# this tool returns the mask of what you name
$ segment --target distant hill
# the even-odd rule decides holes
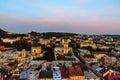
[[[11,32],[5,31],[1,29],[0,30],[0,38],[15,38],[19,36],[24,36],[26,34],[19,34],[15,33],[11,34],[9,34],[13,32]]]
[[[5,31],[1,29],[0,30],[0,38],[13,38],[25,36],[27,34],[29,34],[33,36],[33,37],[38,36],[42,38],[48,39],[52,37],[61,38],[59,37],[64,37],[67,36],[65,37],[70,36],[79,35],[75,33],[59,32],[47,32],[41,33],[33,31],[29,33],[23,34],[13,33],[12,35],[12,32]],[[105,34],[107,35],[102,35],[104,36],[115,38],[120,38],[120,35],[109,35]],[[101,35],[97,35],[100,36],[101,36]],[[11,33],[11,34],[10,35],[10,33]],[[91,36],[92,36],[92,35],[91,34]]]
[[[70,33],[60,32],[48,32],[42,33],[31,31],[33,32],[27,33],[30,34],[33,36],[39,36],[39,37],[48,39],[49,38],[54,37],[58,38],[66,36],[71,36],[78,35],[74,33]]]
[[[42,33],[42,34],[44,38],[49,37],[55,37],[59,38],[60,37],[71,36],[78,35],[74,33],[70,33],[60,32],[48,32],[46,33]]]
[[[0,31],[0,38],[15,38],[19,36],[26,36],[24,35],[29,34],[33,36],[38,36],[42,38],[46,38],[47,39],[53,37],[58,37],[56,38],[67,36],[73,36],[78,34],[73,33],[59,32],[49,32],[41,33],[33,31],[29,33],[24,34],[20,34],[14,33],[16,34],[12,33],[14,34],[9,34],[10,32],[2,30],[1,28]]]
[[[0,33],[7,33],[7,32],[1,29],[0,28]]]
[[[0,30],[0,38],[3,37],[5,37],[7,34],[7,32],[1,29]]]
[[[105,36],[115,38],[120,38],[120,35],[102,35]]]

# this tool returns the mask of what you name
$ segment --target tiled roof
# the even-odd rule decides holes
[[[26,80],[24,79],[19,79],[20,76],[12,76],[12,80],[15,80],[13,79],[18,80]]]
[[[72,76],[84,76],[83,67],[83,65],[79,62],[75,63],[73,63],[73,65],[66,68],[66,67],[61,68],[62,78],[68,78]]]
[[[1,70],[0,68],[0,72],[3,74],[7,72],[8,71],[4,68],[2,68]]]
[[[76,65],[77,66],[69,67],[68,68],[68,72],[69,76],[83,76],[84,74],[81,68],[82,67],[80,67]]]
[[[87,58],[95,58],[94,55],[85,55],[82,57]]]
[[[91,53],[96,54],[111,54],[111,52],[105,51],[94,51]]]
[[[51,71],[41,71],[39,75],[39,78],[53,78],[53,72]]]
[[[91,71],[84,71],[85,78],[89,79],[90,78],[99,78]]]
[[[120,72],[114,72],[110,74],[109,73],[106,77],[105,75],[105,80],[120,80]]]
[[[18,80],[29,80],[27,78],[25,79],[15,79]]]
[[[62,55],[58,55],[57,58],[57,60],[64,60],[64,56]]]
[[[62,78],[69,78],[68,74],[68,70],[66,68],[62,68],[61,71]]]

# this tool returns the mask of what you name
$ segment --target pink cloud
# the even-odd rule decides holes
[[[18,26],[23,26],[25,25],[31,27],[45,28],[56,29],[54,28],[59,29],[66,30],[70,31],[69,30],[76,32],[74,31],[80,31],[78,30],[83,31],[91,32],[94,31],[99,32],[101,31],[106,32],[110,32],[115,31],[113,32],[120,30],[120,21],[116,19],[104,19],[100,17],[96,16],[91,16],[91,19],[89,16],[88,19],[86,21],[81,19],[69,18],[68,19],[64,18],[42,18],[36,19],[30,18],[20,17],[13,15],[5,15],[7,14],[1,15],[0,13],[0,24],[4,24],[5,25],[17,27]]]

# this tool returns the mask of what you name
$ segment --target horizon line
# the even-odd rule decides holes
[[[19,32],[6,30],[1,28],[0,29],[4,31],[13,33],[18,34],[27,34],[32,32],[41,33],[67,33],[71,34],[84,35],[120,35],[120,34],[114,34],[116,33],[112,34],[114,33],[103,33],[97,34],[99,33],[79,33],[75,32],[77,33],[73,32],[69,32],[65,31],[67,32],[63,31],[37,31],[33,30],[26,32],[21,33]]]

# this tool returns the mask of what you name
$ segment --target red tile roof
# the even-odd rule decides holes
[[[58,55],[57,58],[57,60],[64,60],[64,55]]]
[[[72,67],[69,67],[68,70],[69,76],[83,76],[84,74],[81,68],[82,67],[76,66]]]
[[[114,72],[110,74],[109,73],[106,77],[105,75],[105,80],[120,80],[120,72]]]
[[[5,47],[4,46],[0,46],[0,50],[4,49]]]
[[[111,54],[111,52],[107,51],[93,51],[92,54]]]
[[[73,65],[67,68],[63,68],[61,69],[62,77],[63,78],[68,78],[72,76],[84,76],[83,68],[83,64],[80,63],[82,62],[76,62],[78,63],[73,63]]]
[[[68,74],[68,70],[64,68],[62,68],[61,72],[62,78],[69,78]]]

